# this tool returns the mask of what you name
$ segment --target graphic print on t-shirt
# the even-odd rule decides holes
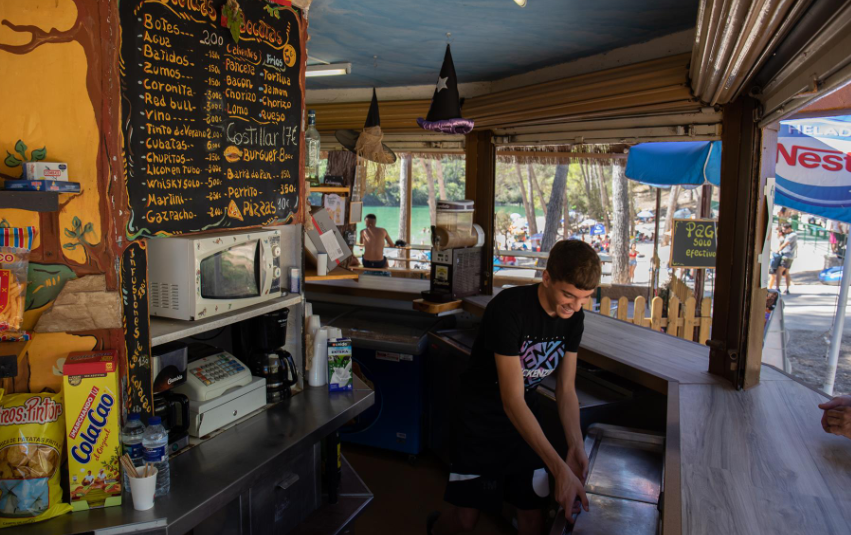
[[[555,340],[540,342],[535,342],[532,340],[526,340],[522,343],[520,356],[523,367],[523,375],[526,388],[529,388],[538,384],[546,377],[554,372],[564,355],[565,351],[564,341],[560,340]]]

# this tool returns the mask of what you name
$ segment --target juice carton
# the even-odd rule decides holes
[[[334,338],[327,342],[329,384],[329,391],[349,391],[353,390],[352,358],[352,343],[350,338]]]
[[[121,504],[120,443],[119,439],[120,393],[118,386],[118,362],[115,352],[111,351],[70,353],[63,366],[63,392],[64,396],[69,473],[72,510],[77,511]]]

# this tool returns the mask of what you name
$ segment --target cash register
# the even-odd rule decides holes
[[[189,346],[189,361],[186,374],[186,381],[174,390],[189,397],[189,435],[196,437],[201,437],[228,425],[248,414],[263,407],[266,403],[266,379],[259,377],[253,377],[248,367],[228,352],[207,344],[195,343]]]

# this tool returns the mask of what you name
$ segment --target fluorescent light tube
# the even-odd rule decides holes
[[[351,70],[351,63],[339,63],[337,64],[332,64],[310,65],[306,67],[305,77],[333,76],[344,75],[350,74]]]

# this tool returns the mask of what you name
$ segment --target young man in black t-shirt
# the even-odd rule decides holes
[[[544,524],[542,510],[549,495],[548,471],[555,477],[555,499],[565,510],[570,521],[576,498],[588,510],[584,487],[588,466],[579,420],[579,405],[575,390],[577,352],[583,331],[584,314],[582,308],[600,282],[601,264],[596,252],[585,242],[566,239],[553,246],[541,283],[503,290],[488,305],[472,351],[470,368],[464,373],[455,450],[445,498],[453,507],[442,514],[432,513],[428,523],[428,535],[448,535],[474,529],[480,510],[500,512],[504,499],[517,508],[519,535],[540,534]],[[566,459],[562,459],[545,436],[538,421],[536,387],[549,374],[556,374],[558,410],[569,448]]]

